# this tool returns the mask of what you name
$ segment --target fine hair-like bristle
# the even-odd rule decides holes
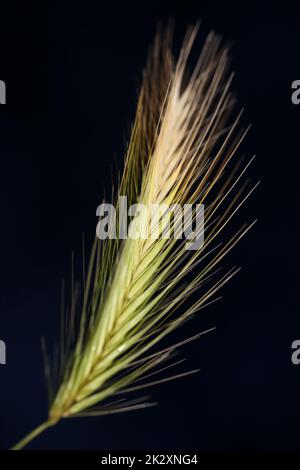
[[[205,225],[199,228],[205,235],[203,245],[195,251],[186,251],[186,240],[160,236],[156,238],[138,238],[95,240],[84,282],[82,303],[74,287],[69,323],[61,342],[61,350],[54,363],[60,362],[59,370],[54,373],[47,364],[46,374],[50,379],[50,405],[48,427],[65,417],[99,415],[133,410],[153,405],[146,397],[128,400],[122,396],[196,371],[164,375],[172,367],[176,367],[180,361],[171,362],[175,349],[201,335],[196,335],[161,350],[157,348],[158,343],[201,309],[215,300],[217,291],[239,270],[235,268],[221,274],[218,268],[222,259],[252,226],[254,222],[243,226],[229,235],[226,227],[256,186],[249,188],[244,175],[253,158],[244,164],[239,154],[239,147],[247,131],[240,128],[240,114],[233,116],[234,100],[229,90],[232,81],[227,48],[221,46],[221,39],[213,33],[208,34],[199,58],[192,70],[188,70],[189,56],[198,30],[197,26],[188,28],[177,62],[172,55],[172,34],[170,28],[158,32],[145,69],[134,122],[115,202],[119,212],[118,197],[126,194],[129,204],[140,203],[147,207],[153,204],[168,205],[205,204]],[[134,220],[149,232],[152,222],[152,216],[147,213],[146,217],[136,216]],[[157,228],[161,236],[168,214],[162,214],[162,226]],[[80,324],[76,333],[75,311],[79,311]],[[20,448],[27,444],[33,436],[26,437],[16,448]],[[195,220],[192,215],[189,222],[190,228]]]

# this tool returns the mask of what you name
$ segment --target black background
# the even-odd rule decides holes
[[[291,363],[291,342],[300,338],[298,259],[299,231],[299,137],[300,107],[291,103],[291,82],[300,78],[300,15],[295,3],[284,2],[280,5],[266,2],[155,1],[146,2],[57,2],[10,2],[9,7],[1,4],[0,51],[0,78],[7,84],[7,105],[0,108],[0,212],[1,218],[0,251],[0,338],[7,344],[7,365],[0,368],[0,446],[5,449],[46,418],[47,406],[40,342],[42,334],[52,342],[58,333],[61,277],[69,277],[71,249],[79,256],[83,231],[92,240],[96,223],[95,210],[110,184],[116,161],[121,161],[134,111],[141,71],[159,20],[175,19],[175,49],[179,47],[185,28],[199,18],[203,18],[200,39],[212,28],[232,44],[232,66],[236,73],[233,87],[240,107],[245,107],[244,124],[253,123],[243,149],[248,155],[257,154],[255,168],[251,170],[253,181],[262,180],[260,188],[238,217],[236,224],[258,218],[260,223],[228,258],[224,265],[242,264],[243,270],[223,291],[224,299],[201,313],[182,333],[183,337],[211,326],[218,326],[216,331],[184,349],[189,368],[202,368],[198,375],[157,387],[151,393],[160,406],[144,411],[92,419],[76,419],[63,422],[37,439],[29,448],[42,449],[171,448],[228,449],[300,449],[299,367]]]

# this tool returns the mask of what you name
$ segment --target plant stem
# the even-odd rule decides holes
[[[48,420],[39,426],[31,432],[28,434],[9,450],[18,450],[22,449],[30,442],[47,429],[55,424],[55,421],[51,420]]]

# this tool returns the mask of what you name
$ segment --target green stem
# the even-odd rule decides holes
[[[52,420],[49,420],[39,426],[27,435],[9,450],[18,450],[22,449],[30,442],[43,432],[48,428],[54,425],[56,423]]]

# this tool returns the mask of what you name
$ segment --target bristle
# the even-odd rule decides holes
[[[248,182],[244,177],[252,159],[243,167],[239,152],[241,144],[248,131],[240,128],[242,111],[234,117],[233,112],[234,100],[230,91],[233,75],[229,73],[229,51],[221,45],[221,39],[213,33],[209,34],[194,69],[188,74],[189,58],[199,25],[188,29],[178,60],[173,59],[171,44],[172,31],[160,29],[155,41],[144,74],[131,136],[125,159],[123,175],[114,198],[118,218],[120,211],[119,196],[127,196],[129,205],[138,203],[148,208],[156,204],[163,208],[160,214],[148,211],[133,218],[132,227],[143,229],[147,236],[123,239],[117,234],[116,239],[95,240],[86,274],[83,244],[83,296],[79,320],[79,330],[66,359],[64,354],[65,346],[73,336],[75,327],[74,312],[78,302],[73,278],[74,264],[72,256],[72,300],[67,338],[62,340],[62,369],[58,386],[49,413],[49,423],[54,423],[64,417],[97,415],[134,410],[154,404],[130,402],[99,408],[102,403],[116,395],[133,392],[197,372],[185,372],[144,383],[140,381],[167,370],[182,361],[169,364],[175,350],[212,329],[157,351],[157,344],[203,308],[216,300],[216,294],[240,269],[235,267],[221,275],[219,271],[220,262],[256,222],[246,224],[229,236],[226,228],[256,187],[247,190]],[[187,242],[184,238],[168,236],[167,228],[178,235],[178,223],[170,220],[169,207],[202,204],[205,208],[204,223],[197,227],[196,236],[204,236],[204,242],[194,251],[187,251]],[[191,231],[196,217],[192,212],[185,221]]]
[[[198,251],[188,253],[185,248],[185,241],[164,237],[163,226],[154,225],[160,238],[105,240],[98,249],[100,242],[96,241],[98,255],[93,254],[86,284],[80,334],[73,358],[73,365],[64,378],[50,412],[50,417],[61,417],[81,413],[110,395],[134,389],[129,385],[135,380],[140,380],[151,365],[140,359],[152,347],[212,299],[214,295],[238,270],[230,271],[204,290],[203,286],[211,281],[219,263],[251,226],[247,226],[222,245],[211,246],[253,190],[245,194],[244,184],[232,195],[250,163],[241,172],[239,160],[224,182],[224,175],[232,159],[237,157],[237,152],[248,130],[239,132],[241,112],[230,125],[229,121],[233,101],[229,91],[233,76],[228,74],[228,51],[220,46],[220,39],[210,32],[196,66],[187,80],[186,66],[198,27],[188,29],[177,64],[171,55],[170,32],[158,34],[145,72],[136,115],[118,194],[128,196],[131,203],[141,203],[148,207],[153,204],[206,204],[205,243]],[[198,299],[183,312],[179,307],[201,287],[202,292]],[[151,216],[147,215],[142,224],[149,234],[153,228]],[[133,371],[127,368],[134,363],[140,365]],[[195,219],[192,215],[188,223],[191,227]],[[168,215],[163,213],[162,219],[166,224]]]

